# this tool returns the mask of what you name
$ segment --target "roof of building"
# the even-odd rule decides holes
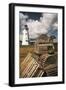
[[[38,38],[38,39],[42,39],[47,40],[49,37],[48,38],[47,34],[41,34]]]

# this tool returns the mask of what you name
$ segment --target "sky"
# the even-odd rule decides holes
[[[40,34],[44,34],[53,35],[57,38],[58,32],[58,14],[56,13],[45,13],[47,12],[42,13],[30,12],[20,12],[19,15],[20,29],[20,35],[21,35],[24,28],[24,25],[27,24],[29,32],[29,38],[35,38],[39,36]]]

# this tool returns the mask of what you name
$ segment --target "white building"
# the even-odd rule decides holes
[[[22,45],[29,45],[29,35],[27,25],[25,25],[25,29],[22,31]]]

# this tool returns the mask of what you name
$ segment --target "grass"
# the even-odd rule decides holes
[[[29,52],[32,53],[34,52],[34,46],[33,45],[29,45],[27,46],[21,46],[20,49],[20,61],[21,61],[26,57]]]
[[[34,52],[34,46],[33,45],[30,45],[26,46],[20,46],[19,54],[20,56],[20,74],[21,72],[21,64],[29,52],[32,53]],[[21,78],[21,73],[20,76]]]

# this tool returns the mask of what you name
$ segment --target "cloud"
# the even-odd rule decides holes
[[[19,18],[22,19],[27,19],[28,17],[28,15],[24,15],[23,13],[19,13]]]
[[[30,20],[28,16],[21,13],[20,16],[21,22],[21,26],[23,29],[24,24],[27,24],[29,29],[29,37],[31,38],[35,38],[40,34],[44,33],[44,34],[48,33],[48,32],[51,28],[52,26],[52,30],[56,30],[55,29],[57,30],[58,26],[58,15],[57,14],[49,13],[51,14],[47,13],[42,13],[42,15],[39,20],[40,21],[31,19]],[[28,20],[29,21],[26,20],[27,18]],[[28,13],[28,15],[29,15],[29,14]]]
[[[41,30],[39,29],[41,25],[41,23],[37,20],[31,20],[27,22],[27,23],[29,30],[29,34],[31,38],[36,38],[39,32],[42,32],[38,30]]]
[[[19,13],[19,17],[20,23],[20,34],[24,28],[24,26],[27,22],[25,21],[28,19],[28,15],[24,15],[23,13]]]
[[[40,22],[43,24],[45,29],[46,29],[50,28],[53,24],[57,22],[57,14],[49,13],[51,14],[47,13],[43,13],[41,19],[40,17]]]
[[[47,31],[51,29],[52,26],[54,30],[56,27],[56,30],[58,25],[57,22],[57,14],[52,14],[44,13],[43,12],[42,17],[41,16],[39,21],[37,20],[30,20],[27,22],[28,28],[29,26],[29,31],[30,37],[33,37],[31,38],[35,37],[34,38],[37,37],[39,33],[40,34],[44,33],[45,34],[49,32]]]

